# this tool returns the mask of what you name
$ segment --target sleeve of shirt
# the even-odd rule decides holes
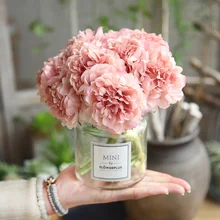
[[[32,178],[34,179],[26,180],[6,181],[0,182],[0,219],[3,220],[39,220],[40,218],[40,213],[37,202],[36,191],[36,178]]]

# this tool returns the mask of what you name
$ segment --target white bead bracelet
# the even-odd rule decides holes
[[[42,219],[45,220],[49,220],[49,218],[46,211],[44,198],[43,191],[43,185],[44,181],[42,179],[38,178],[37,181],[36,185],[36,189],[37,201],[41,216]]]
[[[64,209],[60,202],[58,197],[57,190],[55,182],[57,180],[52,176],[48,178],[46,182],[47,184],[47,189],[48,195],[51,205],[56,213],[58,214],[56,215],[62,216],[67,214],[68,213],[68,209]]]

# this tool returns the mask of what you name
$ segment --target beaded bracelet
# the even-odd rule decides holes
[[[68,209],[64,209],[61,204],[58,197],[57,190],[55,182],[57,180],[52,176],[48,178],[46,182],[47,184],[47,190],[49,199],[52,207],[57,214],[57,215],[62,216],[67,214],[68,213]]]
[[[42,219],[45,220],[49,220],[49,218],[46,211],[44,198],[43,191],[43,183],[44,181],[42,179],[38,178],[37,181],[36,185],[36,189],[37,201],[41,216]]]

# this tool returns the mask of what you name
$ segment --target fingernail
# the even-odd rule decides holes
[[[169,192],[167,192],[166,195],[169,195]]]
[[[190,195],[191,192],[191,189],[187,191]]]
[[[185,192],[183,192],[182,195],[183,197],[185,194]]]

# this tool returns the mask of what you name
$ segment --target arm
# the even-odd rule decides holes
[[[104,190],[92,188],[88,187],[78,180],[75,174],[75,167],[76,166],[72,165],[61,172],[56,181],[58,196],[63,207],[68,208],[74,207],[82,205],[102,203],[106,203],[110,202],[127,200],[132,199],[139,199],[144,197],[162,194],[166,195],[174,193],[182,195],[186,192],[190,193],[191,189],[190,185],[185,181],[181,179],[173,177],[170,175],[158,172],[147,170],[144,178],[140,182],[136,184],[132,187],[120,190]],[[45,199],[47,212],[49,215],[54,213],[54,212],[48,200],[45,185],[44,192],[44,197]]]
[[[38,209],[36,194],[36,179],[32,178],[34,179],[28,180],[30,181],[24,180],[8,181],[0,182],[0,219],[9,220],[39,220],[40,218],[40,213]]]
[[[183,180],[171,176],[167,174],[147,170],[145,176],[142,181],[141,181],[132,187],[120,190],[102,190],[90,188],[83,184],[76,177],[74,164],[60,173],[56,181],[58,196],[61,203],[64,208],[69,208],[87,204],[106,203],[115,201],[119,201],[131,199],[137,199],[153,195],[174,193],[182,195],[186,192],[190,192],[190,185]],[[11,220],[36,220],[40,219],[40,214],[37,203],[36,194],[36,179],[32,179],[28,181],[24,180],[0,182],[0,219]],[[54,214],[54,212],[49,201],[46,188],[46,183],[43,187],[45,206],[48,215]]]

